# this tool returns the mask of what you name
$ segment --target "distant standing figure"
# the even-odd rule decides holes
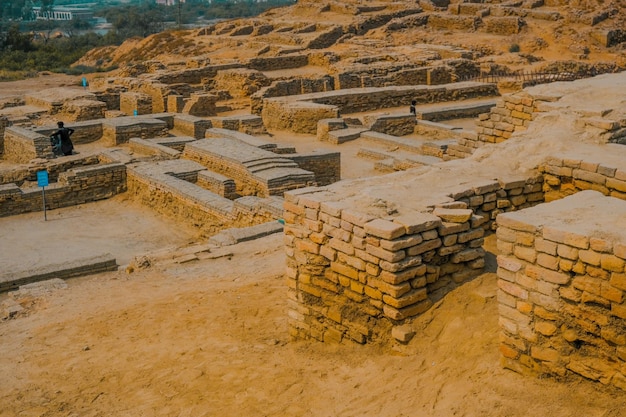
[[[416,115],[416,100],[412,100],[411,103],[409,110],[411,114]]]
[[[61,152],[66,156],[71,155],[74,148],[70,136],[74,133],[74,129],[64,127],[64,123],[60,120],[57,124],[59,129],[51,136],[59,136],[61,144]]]

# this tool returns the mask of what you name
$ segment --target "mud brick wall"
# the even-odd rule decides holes
[[[60,173],[73,169],[87,166],[96,165],[101,162],[98,155],[92,155],[86,156],[78,155],[66,156],[68,157],[49,159],[50,160],[36,159],[26,166],[0,171],[0,184],[14,183],[19,186],[22,186],[24,182],[28,181],[37,182],[37,171],[48,170],[49,182],[57,182]]]
[[[131,151],[141,154],[148,155],[156,157],[160,159],[174,159],[180,157],[181,151],[177,150],[161,144],[151,141],[146,140],[139,138],[130,138],[129,143]]]
[[[148,94],[133,92],[126,92],[120,94],[120,110],[127,115],[132,116],[134,115],[136,110],[138,115],[150,114],[153,112],[152,103],[152,97]]]
[[[255,135],[266,134],[267,132],[263,123],[263,119],[259,116],[253,115],[238,115],[240,116],[216,117],[211,119],[213,127],[238,131],[250,135]]]
[[[46,187],[46,208],[52,209],[76,205],[108,198],[126,191],[126,168],[123,164],[113,163],[111,164],[78,168],[59,174],[58,181]],[[0,216],[7,216],[43,210],[42,191],[40,187],[30,187],[22,189],[15,184],[0,185]]]
[[[246,65],[247,68],[253,69],[259,71],[268,71],[282,69],[300,68],[308,65],[309,60],[308,55],[285,55],[287,56],[267,57],[258,57],[250,59]]]
[[[158,212],[185,224],[192,224],[205,236],[213,235],[224,228],[235,227],[240,223],[235,223],[231,217],[232,209],[232,203],[228,208],[221,204],[214,204],[215,200],[211,195],[218,196],[191,183],[172,177],[168,180],[157,180],[130,168],[127,183],[128,195],[134,199],[149,206]],[[241,225],[249,226],[249,223],[241,222]]]
[[[473,31],[477,29],[481,21],[479,17],[471,16],[465,16],[453,15],[438,13],[433,13],[429,15],[427,26],[433,29],[449,29],[465,31]]]
[[[231,179],[222,175],[207,170],[198,172],[196,184],[201,187],[213,192],[225,198],[232,200],[238,197],[235,182]]]
[[[471,210],[456,210],[458,223],[445,222],[438,216],[427,213],[415,213],[409,217],[392,221],[374,218],[333,203],[322,202],[313,194],[285,195],[285,239],[287,243],[290,333],[293,337],[331,342],[349,341],[363,343],[385,337],[390,327],[429,309],[433,305],[429,294],[454,282],[459,283],[481,272],[484,265],[482,242],[484,231],[478,218],[472,219]],[[450,263],[441,264],[442,258],[450,258]]]
[[[167,96],[167,111],[171,113],[181,113],[184,107],[184,96],[182,95],[171,95]]]
[[[322,119],[337,118],[339,115],[339,110],[336,106],[305,102],[298,102],[290,100],[283,100],[277,99],[271,100],[265,99],[261,115],[265,126],[269,129],[286,130],[298,133],[316,134],[317,122]]]
[[[448,5],[448,12],[452,14],[460,15],[468,15],[483,16],[489,14],[490,9],[489,5],[478,3],[457,3]]]
[[[194,116],[190,115],[181,115],[177,114],[174,119],[174,129],[185,135],[188,135],[197,139],[204,138],[206,130],[212,128],[212,122],[209,120]]]
[[[626,237],[621,226],[626,212],[626,202],[591,191],[584,192],[528,210],[504,214],[498,217],[498,280],[499,325],[501,330],[500,345],[503,366],[521,373],[562,377],[579,376],[626,390],[626,276],[624,268],[626,261]]]
[[[404,136],[413,133],[416,125],[416,120],[414,115],[407,113],[408,114],[392,115],[366,115],[364,118],[364,124],[369,127],[369,130],[376,132],[397,136]]]
[[[197,68],[188,68],[177,71],[169,71],[159,74],[154,77],[154,80],[168,85],[175,84],[201,84],[204,80],[214,78],[218,71],[228,69],[237,68],[241,67],[241,63],[233,63],[231,64],[208,65]]]
[[[553,156],[545,160],[538,168],[545,178],[544,189],[546,201],[551,201],[585,190],[594,190],[606,195],[626,200],[626,170],[618,161],[600,163],[587,161],[576,158],[572,158]]]
[[[75,130],[71,137],[72,141],[75,145],[78,144],[94,142],[101,138],[103,133],[102,120],[88,120],[90,121],[85,121],[70,123],[65,123],[65,126]],[[48,127],[36,128],[35,131],[40,134],[48,137],[58,129],[57,125]]]
[[[192,146],[186,146],[183,153],[183,158],[196,162],[212,171],[223,175],[234,180],[236,184],[236,192],[240,195],[245,195],[270,196],[268,185],[264,182],[254,178],[248,170],[238,161],[232,160],[223,156],[215,155],[196,148]]]
[[[250,110],[252,114],[260,115],[263,107],[263,102],[264,98],[287,96],[328,91],[333,90],[335,83],[333,78],[329,76],[325,76],[318,79],[310,79],[306,78],[274,81],[271,85],[260,89],[250,96]]]
[[[261,72],[253,69],[238,68],[229,70],[219,71],[213,81],[215,90],[225,90],[233,97],[239,98],[248,96],[258,91],[260,88],[269,86],[271,84],[271,80]]]
[[[491,33],[499,35],[511,35],[516,34],[520,32],[524,24],[521,18],[513,16],[509,16],[505,17],[491,17],[483,18],[483,25],[482,30],[488,33]]]
[[[62,108],[57,117],[58,118],[66,121],[86,121],[95,119],[104,118],[107,105],[106,103],[89,99],[78,99],[64,103]]]
[[[316,134],[317,121],[328,118],[336,118],[340,114],[379,110],[387,108],[396,108],[400,105],[408,105],[412,100],[416,100],[418,104],[460,100],[468,98],[498,96],[497,87],[493,84],[468,82],[434,86],[401,86],[381,88],[365,88],[331,91],[323,93],[312,93],[293,97],[265,98],[262,114],[265,126],[270,129],[289,130],[300,133]]]
[[[464,281],[481,273],[484,266],[483,238],[487,230],[494,228],[494,220],[499,213],[535,205],[541,202],[541,176],[525,179],[486,182],[448,195],[455,201],[435,205],[433,212],[413,212],[381,218],[357,211],[325,188],[297,190],[285,194],[284,214],[289,296],[289,312],[290,332],[293,337],[328,342],[350,342],[363,343],[388,339],[391,326],[408,322],[431,307],[433,301]]]
[[[167,123],[163,121],[155,119],[129,118],[108,119],[103,125],[103,129],[102,140],[109,146],[115,146],[124,143],[128,143],[131,137],[136,137],[146,139],[157,137],[163,137],[168,136],[168,132]]]
[[[49,137],[40,134],[34,131],[16,126],[6,127],[4,133],[4,148],[3,159],[7,161],[18,163],[26,163],[36,158],[40,158],[49,159],[54,157]]]
[[[318,186],[323,186],[331,184],[340,180],[341,178],[341,152],[326,152],[321,150],[306,154],[301,153],[295,154],[284,154],[285,157],[292,160],[297,163],[300,168],[314,173],[316,182]]]

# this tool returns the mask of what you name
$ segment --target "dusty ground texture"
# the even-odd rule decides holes
[[[581,380],[563,381],[530,378],[502,369],[499,363],[495,273],[489,272],[453,291],[415,323],[420,332],[408,345],[368,346],[340,346],[289,340],[287,325],[283,243],[281,234],[220,249],[225,256],[181,264],[170,262],[166,256],[148,268],[129,273],[125,270],[68,280],[68,288],[21,296],[25,310],[13,319],[0,322],[0,416],[402,416],[564,416],[617,417],[624,413],[623,393]],[[54,226],[57,242],[66,242],[85,225],[93,225],[82,244],[73,248],[73,257],[84,251],[110,250],[118,244],[125,258],[151,253],[150,243],[167,235],[172,256],[194,241],[194,235],[125,202],[125,216],[118,216],[110,202],[100,202],[56,211],[55,216],[72,218],[72,226],[62,230],[52,223],[37,219],[41,213],[12,217],[10,223],[20,232],[9,247],[4,245],[0,260],[3,264],[21,248]],[[487,240],[487,251],[496,252],[493,236]],[[489,270],[494,271],[493,257],[489,257]],[[4,234],[6,220],[0,227]]]

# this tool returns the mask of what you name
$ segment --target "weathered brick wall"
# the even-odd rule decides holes
[[[532,122],[542,113],[548,112],[558,107],[559,95],[544,94],[537,97],[526,91],[504,95],[489,112],[479,115],[476,125],[475,133],[466,132],[456,145],[452,146],[448,153],[450,158],[461,158],[469,156],[478,148],[487,143],[500,143],[510,138],[514,133],[525,131]],[[587,129],[591,130],[599,143],[613,143],[626,144],[626,127],[623,127],[619,120],[592,115],[587,117],[581,115],[579,123]]]
[[[120,110],[128,116],[132,116],[136,114],[139,115],[150,114],[153,112],[152,103],[152,97],[147,94],[134,92],[126,92],[120,94]]]
[[[339,113],[343,114],[379,110],[387,108],[396,108],[400,105],[408,106],[411,100],[416,100],[418,104],[460,100],[479,97],[499,96],[495,84],[467,82],[434,86],[401,86],[381,88],[365,88],[329,91],[330,92],[305,94],[295,97],[289,97],[269,98],[264,100],[262,115],[266,127],[303,133],[315,134],[318,121],[327,118],[337,118]]]
[[[301,68],[308,65],[309,60],[307,55],[303,54],[303,55],[296,54],[294,55],[290,55],[271,57],[257,57],[250,59],[246,65],[248,68],[260,71],[269,71],[283,69]]]
[[[131,169],[128,176],[127,183],[128,195],[135,200],[149,206],[154,210],[184,224],[193,224],[204,235],[213,235],[223,228],[235,227],[231,217],[232,205],[222,210],[209,199],[205,199],[200,187],[195,187],[199,190],[191,189],[184,193],[183,181],[172,177],[169,183],[165,181],[156,181],[151,177]],[[194,184],[189,183],[187,188],[192,188]]]
[[[71,206],[88,202],[109,198],[126,190],[126,168],[123,164],[114,163],[110,164],[77,168],[58,174],[58,181],[46,187],[46,208],[52,209]],[[0,185],[0,216],[7,216],[43,210],[42,191],[40,187],[30,187],[22,189],[14,184]]]
[[[605,163],[591,162],[575,158],[553,156],[545,160],[539,167],[545,179],[544,188],[546,201],[551,201],[585,190],[594,190],[606,195],[626,200],[626,169],[623,169],[619,163]]]
[[[65,123],[65,126],[75,130],[71,137],[73,144],[79,144],[93,142],[99,140],[102,136],[103,131],[102,126],[102,119],[97,120],[93,120],[70,123]],[[34,129],[35,132],[48,137],[59,128],[56,126],[49,126]]]
[[[218,71],[227,69],[238,68],[242,66],[240,63],[234,63],[230,64],[226,64],[208,65],[197,68],[188,68],[177,71],[167,71],[154,76],[154,80],[168,85],[175,84],[200,84],[207,79],[212,79],[216,75]]]
[[[285,157],[292,160],[297,163],[300,168],[314,173],[316,182],[318,186],[323,186],[331,184],[340,180],[341,178],[341,152],[334,152],[316,151],[311,153],[285,154]]]
[[[524,24],[521,18],[513,16],[508,16],[504,17],[490,17],[482,19],[484,25],[482,29],[486,32],[504,36],[508,35],[512,35],[516,34],[520,32]]]
[[[200,166],[190,171],[184,170],[192,161],[169,161],[174,164],[180,162],[183,166],[183,170],[177,170],[176,165],[169,165],[165,171],[176,171],[172,174],[166,174],[163,167],[146,164],[129,168],[127,184],[129,197],[149,206],[158,212],[185,224],[193,225],[204,236],[211,236],[226,228],[241,227],[246,227],[277,219],[270,208],[272,201],[252,207],[236,203],[210,190],[193,183],[196,180],[206,185],[209,175],[215,180],[219,177],[204,170]],[[227,178],[223,183],[225,187],[225,194],[233,194],[232,185]]]
[[[212,123],[210,120],[202,119],[202,118],[190,115],[181,115],[177,114],[174,119],[174,128],[181,133],[199,139],[204,138],[206,130],[212,128]]]
[[[318,120],[336,118],[339,116],[339,110],[336,106],[305,102],[298,102],[289,100],[271,99],[265,99],[261,115],[265,126],[269,129],[286,130],[298,133],[316,134]]]
[[[103,142],[110,146],[115,146],[124,143],[128,143],[131,137],[136,137],[144,139],[168,136],[168,123],[159,119],[132,117],[122,117],[113,119],[106,119],[103,123],[102,130],[103,128],[102,138]]]
[[[16,126],[6,127],[4,134],[4,151],[3,156],[6,161],[18,163],[26,163],[35,158],[43,158],[48,159],[54,157],[49,137],[45,136],[33,131]]]
[[[207,170],[198,172],[196,184],[201,187],[213,192],[225,198],[232,200],[238,197],[235,182],[231,179],[222,175]]]
[[[576,375],[626,390],[626,299],[623,294],[626,289],[626,237],[621,229],[616,229],[626,214],[626,202],[592,191],[583,192],[528,210],[504,214],[498,217],[498,284],[499,322],[501,331],[500,346],[503,366],[522,373],[563,377]]]
[[[364,116],[364,124],[372,131],[397,136],[405,136],[413,133],[415,128],[416,122],[415,115],[408,113],[407,114],[393,115],[377,114],[379,115],[370,115]]]
[[[235,115],[237,116],[217,117],[211,118],[211,122],[213,127],[241,132],[250,135],[259,135],[266,134],[267,132],[263,123],[263,119],[259,116],[253,115]]]
[[[531,206],[542,202],[541,180],[539,176],[507,182],[493,181],[458,191],[449,196],[455,202],[437,204],[432,212],[405,211],[402,215],[392,215],[381,218],[358,211],[324,188],[299,190],[286,193],[284,209],[289,304],[290,333],[293,337],[331,342],[363,342],[388,340],[391,326],[405,323],[430,308],[432,301],[460,283],[482,272],[484,266],[483,237],[486,231],[493,227],[493,220],[499,213]]]
[[[18,167],[5,170],[0,170],[0,184],[14,183],[21,187],[24,182],[30,181],[37,182],[37,171],[48,170],[49,182],[57,182],[60,173],[73,169],[87,166],[96,165],[100,163],[98,155],[91,155],[87,156],[79,155],[72,155],[61,158],[47,159],[49,160],[40,159],[36,159],[25,166],[22,165]]]
[[[439,13],[433,13],[429,15],[427,26],[434,29],[449,29],[465,31],[472,31],[476,30],[480,23],[480,18],[476,16],[466,16],[454,15]]]
[[[186,100],[185,104],[183,108],[182,112],[194,116],[210,116],[215,115],[217,111],[216,107],[216,103],[218,100],[218,96],[213,94],[191,94],[190,98]]]
[[[218,90],[225,90],[233,97],[246,97],[258,91],[260,88],[269,86],[271,84],[271,80],[260,71],[251,69],[237,68],[239,69],[234,69],[219,71],[214,80],[214,88]]]
[[[217,156],[191,146],[186,146],[183,154],[183,158],[197,162],[210,170],[223,175],[234,180],[236,185],[238,195],[255,195],[264,197],[269,196],[269,192],[267,184],[252,177],[249,171],[237,161]]]
[[[261,88],[255,93],[250,96],[250,110],[252,114],[260,115],[263,107],[263,102],[265,98],[304,94],[318,92],[330,91],[334,89],[334,79],[328,75],[318,79],[301,78],[297,79],[274,81],[270,86]]]

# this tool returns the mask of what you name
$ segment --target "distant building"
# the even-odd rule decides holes
[[[37,20],[58,20],[63,21],[76,19],[89,20],[93,18],[93,13],[90,9],[73,7],[54,7],[49,11],[42,11],[42,7],[33,7],[32,12]]]
[[[179,0],[156,0],[156,2],[157,4],[169,6],[170,5],[177,5]],[[185,3],[185,0],[180,0],[180,3]]]

